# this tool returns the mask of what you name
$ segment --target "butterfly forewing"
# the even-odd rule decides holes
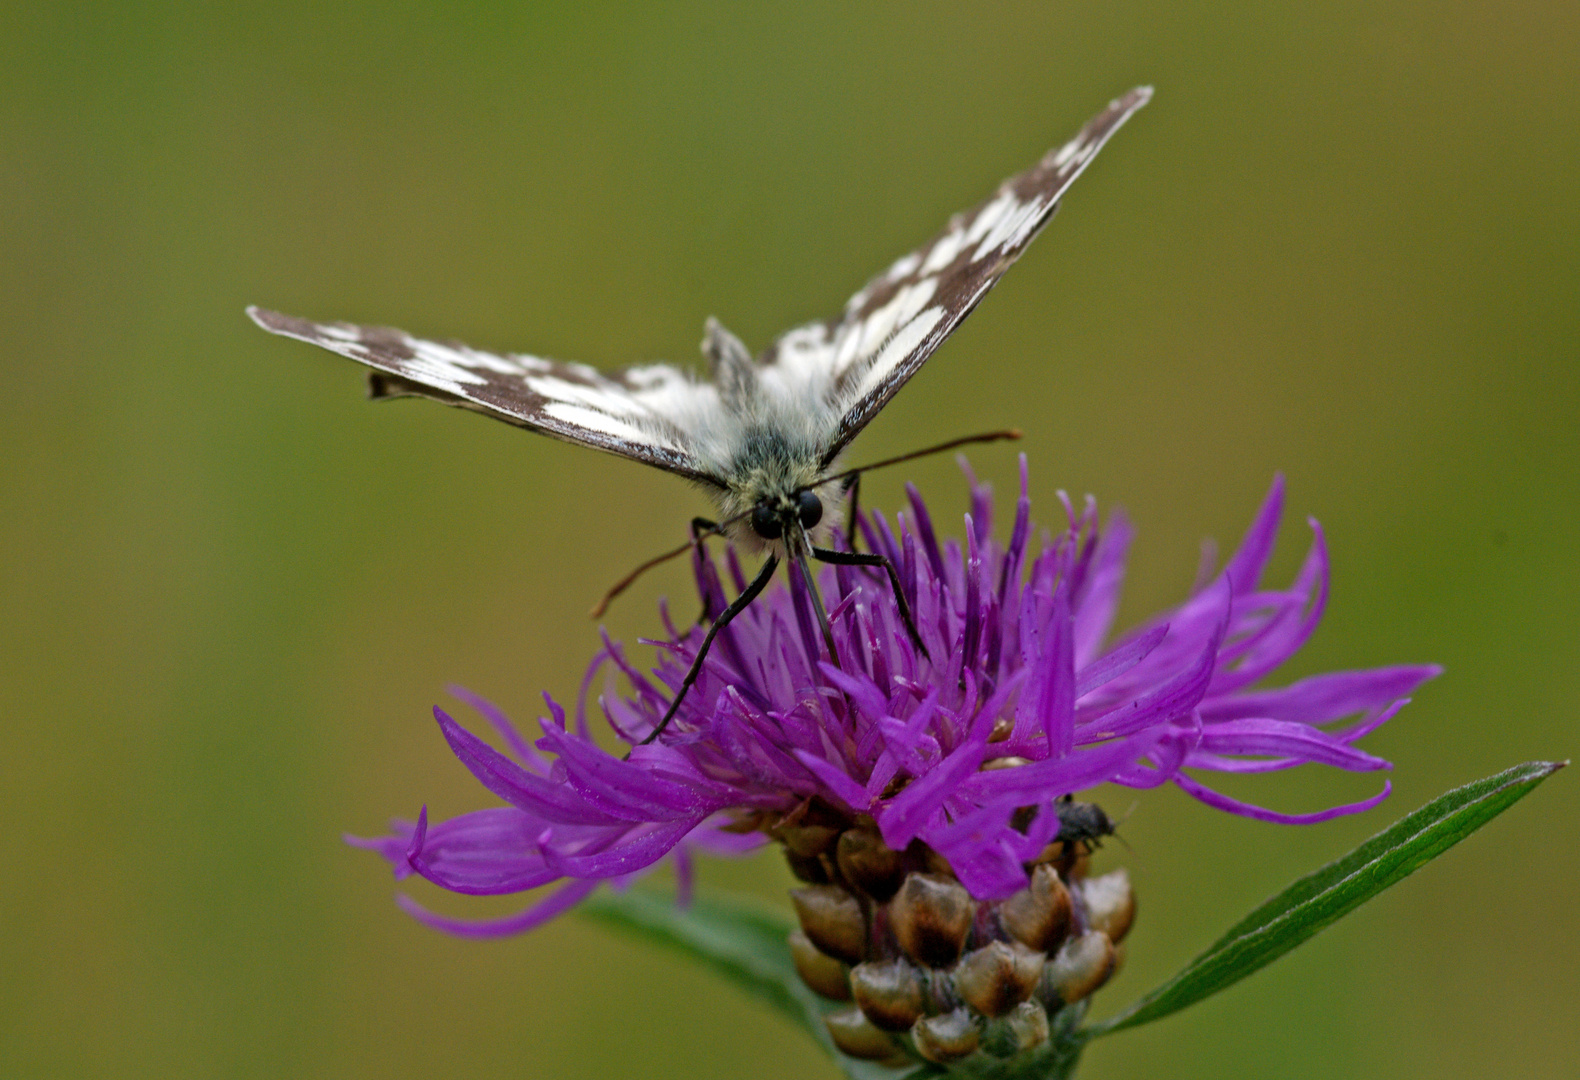
[[[822,462],[826,467],[920,367],[1022,253],[1053,214],[1063,193],[1124,121],[1151,98],[1151,88],[1139,88],[1114,101],[1071,141],[1051,152],[1030,169],[1004,182],[993,196],[974,209],[954,216],[932,242],[901,258],[849,300],[840,318],[799,327],[779,338],[761,360],[766,365],[814,369],[825,379],[828,401],[841,415],[837,436],[826,449]]]
[[[702,417],[717,405],[717,391],[709,384],[694,382],[677,368],[658,364],[632,368],[610,377],[586,365],[553,361],[526,355],[496,355],[453,342],[425,341],[395,329],[342,323],[316,323],[258,308],[249,308],[249,315],[265,330],[318,345],[369,366],[372,397],[421,396],[468,408],[541,433],[626,456],[690,478],[721,485],[689,452],[688,420]]]

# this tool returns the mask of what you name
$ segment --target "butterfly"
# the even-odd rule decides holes
[[[1151,87],[1139,87],[1113,101],[1069,141],[1003,184],[979,206],[954,216],[931,242],[897,260],[852,297],[837,317],[800,326],[781,335],[758,358],[716,320],[708,319],[702,344],[709,376],[701,379],[668,364],[647,364],[609,375],[585,365],[520,354],[497,355],[452,342],[425,341],[391,328],[310,321],[255,307],[247,312],[262,329],[325,348],[367,365],[370,398],[418,396],[465,408],[535,431],[645,463],[694,481],[715,497],[719,520],[694,519],[691,539],[668,558],[715,534],[765,557],[758,574],[723,612],[717,613],[665,717],[645,742],[662,732],[696,678],[715,635],[766,588],[781,560],[796,568],[808,588],[831,655],[833,638],[807,560],[883,568],[913,643],[925,654],[892,564],[881,555],[832,546],[846,498],[854,505],[860,473],[916,454],[842,472],[835,467],[843,451],[967,316],[1045,226],[1068,188],[1117,129],[1151,98]],[[1019,434],[998,432],[952,441],[924,452]]]

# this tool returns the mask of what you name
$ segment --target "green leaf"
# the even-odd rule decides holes
[[[816,997],[798,977],[786,943],[793,924],[783,915],[745,898],[700,890],[687,909],[678,908],[671,897],[634,889],[619,893],[602,889],[578,906],[581,913],[687,955],[762,1000],[803,1029],[827,1051],[851,1080],[913,1080],[937,1074],[931,1066],[919,1066],[906,1071],[846,1057],[835,1049],[823,1021],[824,1013],[840,1007]]]
[[[1084,1030],[1087,1039],[1153,1021],[1219,992],[1281,956],[1447,850],[1513,804],[1566,763],[1530,762],[1449,792],[1403,818],[1344,857],[1303,878],[1253,911],[1177,974],[1118,1015]]]

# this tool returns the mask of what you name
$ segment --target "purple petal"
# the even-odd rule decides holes
[[[819,662],[818,667],[828,681],[845,693],[872,722],[877,722],[888,714],[887,703],[877,686],[868,680],[847,674],[834,665],[826,662]]]
[[[608,823],[610,816],[589,805],[564,786],[534,775],[469,732],[436,706],[434,715],[451,750],[487,790],[526,813],[538,815],[545,820],[569,824]]]
[[[987,542],[992,533],[993,521],[992,485],[980,483],[969,465],[968,460],[964,454],[956,454],[957,465],[966,476],[971,497],[970,517],[975,522],[975,537],[979,545]]]
[[[929,561],[935,578],[944,579],[945,573],[942,558],[928,511],[918,491],[913,484],[907,482],[906,491],[914,517],[914,531]]]
[[[1012,585],[1018,585],[1027,542],[1030,532],[1030,501],[1028,492],[1029,478],[1026,456],[1022,453],[1019,457],[1020,473],[1020,493],[1016,507],[1016,516],[1010,539],[1002,560],[999,587],[999,605],[1001,609],[1011,610],[1008,600],[1009,591]]]
[[[1329,592],[1329,568],[1324,534],[1315,519],[1309,519],[1314,535],[1313,544],[1295,591],[1302,597],[1308,596],[1314,583],[1317,592],[1304,618],[1296,618],[1296,609],[1291,607],[1283,619],[1275,619],[1264,633],[1256,635],[1232,667],[1221,667],[1212,689],[1215,695],[1249,686],[1280,665],[1306,643],[1324,614]]]
[[[510,720],[490,701],[458,685],[452,685],[447,688],[450,694],[469,705],[481,715],[505,741],[521,763],[534,771],[541,773],[547,770],[548,763],[535,750]]]
[[[685,849],[701,851],[720,856],[741,856],[754,852],[769,842],[767,836],[761,833],[743,833],[724,826],[733,826],[734,822],[722,819],[715,819],[700,825],[687,835],[683,845]]]
[[[1137,698],[1127,705],[1111,709],[1080,725],[1082,740],[1127,735],[1153,725],[1169,723],[1195,708],[1205,694],[1214,672],[1215,657],[1222,639],[1226,622],[1221,622],[1191,667],[1155,689]],[[1226,604],[1224,611],[1225,621],[1229,612]]]
[[[1152,628],[1118,647],[1113,651],[1078,671],[1075,682],[1075,693],[1077,700],[1123,675],[1146,658],[1168,634],[1169,624],[1163,623]]]
[[[1041,682],[1038,724],[1051,754],[1062,756],[1068,754],[1074,745],[1075,706],[1074,629],[1069,604],[1069,592],[1067,582],[1062,581],[1055,592],[1044,656],[1044,676]]]
[[[428,814],[427,807],[425,804],[421,809],[410,838],[405,856],[405,860],[408,865],[415,866],[414,861],[421,851],[425,843],[428,829]]]
[[[1348,728],[1332,732],[1335,738],[1347,743],[1352,743],[1375,730],[1394,717],[1411,699],[1406,697],[1397,700],[1384,709],[1378,710],[1375,714]]]
[[[604,878],[626,874],[649,866],[663,857],[699,823],[701,819],[687,819],[653,826],[647,830],[624,836],[618,842],[589,853],[561,854],[550,849],[545,851],[546,862],[565,877]]]
[[[864,788],[832,763],[811,753],[797,749],[795,756],[826,785],[837,801],[853,809],[861,809],[871,803]]]
[[[997,805],[1012,803],[1023,805],[1043,798],[1059,796],[1104,782],[1117,769],[1145,755],[1157,743],[1158,735],[1154,732],[1144,732],[1128,739],[1118,740],[1089,749],[1079,750],[1064,758],[1051,758],[1016,767],[977,773],[959,785],[961,797]]]
[[[462,938],[489,939],[522,933],[544,923],[575,906],[599,885],[598,881],[572,881],[531,907],[514,915],[488,920],[467,920],[451,918],[433,913],[405,895],[397,895],[396,902],[409,915],[428,926]]]
[[[1436,665],[1412,665],[1318,675],[1276,690],[1245,693],[1204,703],[1201,710],[1204,720],[1225,720],[1261,716],[1306,723],[1321,724],[1373,708],[1409,694],[1424,682],[1441,674],[1443,669]]]
[[[1334,736],[1302,724],[1279,720],[1248,718],[1205,724],[1199,745],[1205,753],[1297,757],[1309,762],[1321,763],[1352,771],[1364,771],[1388,768],[1389,762],[1353,748]]]
[[[1236,595],[1247,595],[1255,591],[1266,563],[1271,553],[1283,507],[1284,491],[1284,477],[1280,473],[1275,478],[1262,506],[1235,554],[1226,566],[1223,575],[1231,584]]]
[[[676,847],[670,855],[674,867],[676,882],[676,906],[682,909],[689,908],[693,899],[694,879],[694,870],[693,861],[685,844]]]
[[[672,820],[679,816],[691,816],[703,808],[718,809],[720,800],[729,797],[724,786],[710,784],[694,773],[686,782],[674,782],[664,779],[647,763],[665,760],[670,754],[662,748],[640,747],[631,760],[616,759],[597,747],[565,733],[549,732],[544,739],[567,767],[567,778],[573,787],[586,798],[593,800],[609,814],[632,820]]]
[[[404,877],[409,871],[406,862],[410,844],[411,827],[407,825],[402,836],[400,833],[376,837],[360,837],[349,834],[342,834],[342,841],[351,846],[376,852],[387,861],[395,865],[398,877]]]
[[[965,743],[924,776],[914,780],[875,815],[885,843],[896,850],[905,848],[927,819],[958,786],[980,766],[986,749],[985,740]]]
[[[1385,781],[1383,790],[1377,795],[1356,803],[1342,805],[1307,814],[1284,814],[1239,801],[1207,788],[1182,773],[1174,777],[1174,782],[1183,790],[1205,804],[1221,810],[1262,821],[1281,824],[1315,824],[1341,816],[1369,810],[1382,802],[1391,792],[1391,782]]]
[[[1097,653],[1109,633],[1118,604],[1129,546],[1134,532],[1123,513],[1116,513],[1110,519],[1107,532],[1098,545],[1094,569],[1078,605],[1075,654],[1077,666],[1086,666]]]
[[[514,810],[498,811],[479,811],[445,823],[430,832],[422,847],[408,856],[407,863],[422,877],[448,890],[470,895],[496,895],[519,892],[550,883],[562,875],[546,865],[535,836],[543,827],[525,828],[525,816]],[[512,815],[517,821],[517,828],[501,828],[468,820],[500,812]]]

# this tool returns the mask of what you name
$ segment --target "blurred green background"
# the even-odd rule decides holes
[[[1580,8],[1544,2],[1279,3],[1214,4],[657,6],[505,5],[7,5],[0,13],[0,335],[4,337],[1,808],[11,860],[0,884],[0,1070],[6,1076],[831,1077],[835,1071],[797,1032],[705,975],[575,917],[504,943],[462,943],[421,928],[395,909],[384,864],[339,842],[425,804],[445,817],[490,801],[446,752],[428,711],[458,681],[531,720],[543,689],[571,697],[596,640],[586,605],[631,564],[680,538],[701,497],[669,476],[424,403],[365,406],[352,364],[260,333],[241,314],[248,302],[610,365],[660,357],[690,362],[709,313],[759,348],[788,325],[835,311],[854,288],[1137,82],[1159,95],[1108,147],[1026,259],[858,443],[863,460],[979,428],[1022,425],[1043,521],[1059,487],[1127,506],[1141,528],[1123,613],[1128,622],[1183,595],[1205,535],[1233,544],[1277,470],[1289,475],[1290,513],[1274,576],[1293,571],[1315,513],[1332,541],[1336,586],[1324,628],[1281,680],[1332,667],[1438,660],[1449,672],[1367,745],[1397,762],[1395,799],[1371,816],[1297,830],[1231,819],[1169,792],[1108,793],[1125,836],[1102,859],[1131,867],[1142,908],[1127,967],[1097,1001],[1104,1015],[1166,976],[1258,900],[1446,788],[1526,759],[1574,754],[1580,663],[1580,303]],[[1580,1074],[1580,786],[1564,773],[1483,833],[1287,959],[1200,1008],[1094,1047],[1084,1077],[1568,1077]],[[1317,774],[1232,786],[1234,793],[1296,810],[1371,793],[1376,778]],[[655,598],[687,588],[682,570],[656,574],[608,619],[624,639],[653,630]],[[703,881],[781,898],[788,875],[772,856],[702,869]],[[910,470],[947,523],[966,503],[946,458]],[[1008,491],[1015,454],[990,446],[974,462]],[[449,913],[489,915],[513,906],[416,893]],[[906,475],[875,473],[863,495],[892,508]]]

